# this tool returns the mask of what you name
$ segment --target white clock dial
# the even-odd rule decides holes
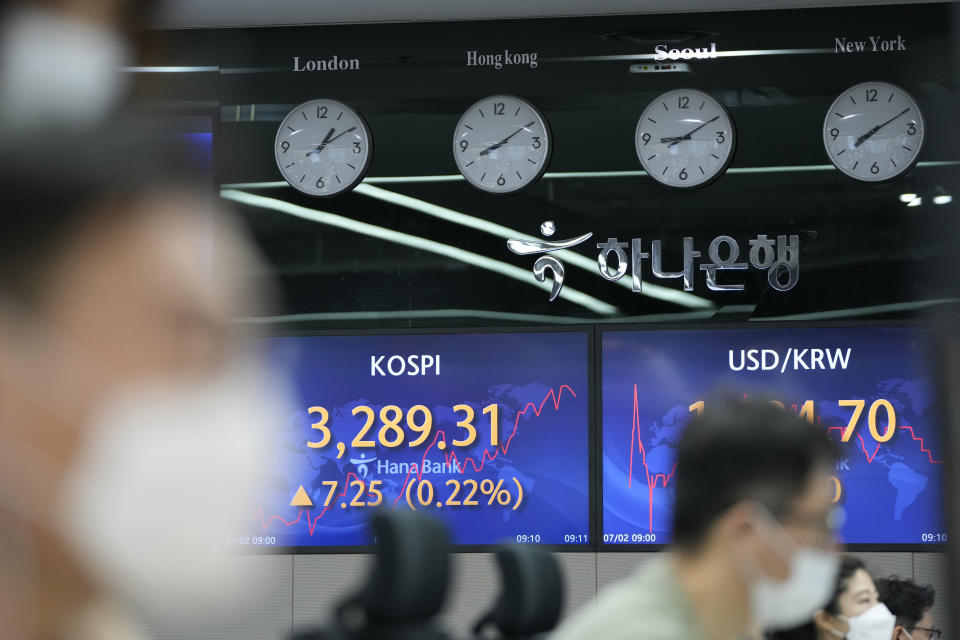
[[[458,168],[467,181],[475,187],[491,193],[509,193],[523,189],[541,177],[549,161],[551,146],[550,134],[546,121],[537,109],[523,99],[506,95],[489,96],[474,104],[464,113],[456,127],[453,140],[453,153]]]
[[[708,94],[695,89],[680,89],[664,93],[649,104],[643,112],[638,122],[635,135],[636,150],[642,166],[652,178],[670,187],[685,189],[703,186],[722,175],[733,157],[736,135],[732,119],[724,106]]]
[[[844,173],[855,179],[868,182],[880,182],[893,179],[909,170],[917,160],[924,141],[925,130],[922,114],[915,100],[904,90],[885,82],[868,82],[853,86],[840,95],[832,104],[824,120],[823,139],[827,153],[834,165]]]
[[[324,197],[332,196],[353,188],[364,177],[372,156],[372,139],[366,123],[356,111],[341,102],[325,99],[319,99],[306,102],[294,108],[282,121],[275,138],[275,155],[278,168],[289,184],[305,194]]]

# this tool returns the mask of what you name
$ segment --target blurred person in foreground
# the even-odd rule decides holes
[[[892,640],[940,640],[942,632],[937,626],[932,611],[937,596],[932,585],[919,585],[910,580],[893,576],[878,581],[879,598],[896,618]]]
[[[95,134],[29,138],[28,144],[0,147],[0,195],[3,201],[0,241],[0,616],[3,638],[128,640],[142,637],[137,615],[147,611],[172,618],[216,607],[243,586],[237,559],[229,553],[225,540],[250,519],[249,500],[263,479],[258,474],[266,424],[280,410],[284,394],[264,368],[248,337],[227,320],[249,312],[261,295],[237,285],[255,262],[242,236],[217,213],[209,185],[202,192],[168,172],[165,155],[150,142],[113,131]]]
[[[128,98],[132,76],[122,68],[135,64],[138,35],[144,19],[156,5],[156,0],[0,0],[0,136],[9,131],[41,130],[53,126],[68,128],[88,128],[104,123],[113,116]]]
[[[643,638],[654,640],[728,640],[755,634],[760,630],[790,627],[806,620],[829,599],[840,560],[834,553],[836,519],[830,478],[836,457],[835,447],[822,430],[771,403],[729,398],[708,402],[705,412],[691,419],[679,441],[676,472],[672,551],[601,594],[595,606],[582,609],[557,631],[554,640],[579,640]]]
[[[830,601],[814,614],[811,621],[797,628],[771,634],[771,640],[835,640],[842,637],[851,640],[889,640],[893,632],[895,623],[894,616],[880,600],[877,588],[863,561],[853,556],[845,556],[841,563]]]

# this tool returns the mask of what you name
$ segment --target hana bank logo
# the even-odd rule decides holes
[[[375,456],[367,459],[365,453],[362,453],[360,458],[352,458],[348,461],[356,466],[357,473],[361,479],[366,479],[369,472],[368,465],[374,463],[378,458]]]
[[[518,255],[531,255],[539,253],[549,253],[573,247],[589,240],[592,236],[592,231],[579,236],[565,240],[548,241],[530,240],[531,241],[510,239],[506,243],[510,251]],[[552,272],[553,280],[550,301],[555,301],[563,286],[565,272],[563,263],[554,256],[544,255],[536,260],[532,269],[534,276],[538,282],[545,282],[547,268]],[[541,234],[545,237],[551,237],[556,231],[556,227],[553,221],[544,221],[540,227]]]
[[[642,238],[636,237],[624,242],[613,236],[596,245],[598,252],[596,264],[600,275],[607,281],[617,282],[629,273],[633,293],[642,293],[643,281],[643,261],[649,260],[650,275],[662,279],[681,279],[684,292],[694,291],[694,277],[697,270],[696,260],[706,257],[699,266],[699,271],[704,271],[706,288],[716,292],[745,291],[744,282],[730,281],[737,272],[744,272],[750,267],[766,272],[766,279],[771,289],[786,293],[798,284],[800,273],[800,234],[768,236],[762,233],[747,241],[749,248],[741,262],[741,242],[729,235],[718,235],[710,242],[705,253],[694,248],[694,237],[683,236],[682,251],[682,271],[669,271],[664,268],[662,240],[648,240],[649,249],[644,252]],[[507,240],[508,249],[516,255],[547,254],[580,245],[593,237],[591,232],[573,238],[555,241],[512,239]],[[552,272],[553,279],[550,301],[554,301],[560,293],[564,283],[565,271],[563,263],[552,255],[543,255],[533,264],[533,275],[537,281],[543,283],[548,269]],[[553,221],[544,221],[539,229],[544,237],[551,237],[557,230]],[[724,276],[725,280],[721,280],[721,274],[731,271],[735,273]]]

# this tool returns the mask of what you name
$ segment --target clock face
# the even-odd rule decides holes
[[[827,153],[834,165],[844,173],[855,179],[868,182],[880,182],[893,179],[908,171],[918,159],[925,133],[923,117],[915,100],[904,90],[885,82],[867,82],[852,87],[840,95],[831,106],[824,121],[823,138]]]
[[[732,158],[735,146],[735,131],[731,117],[723,105],[706,93],[691,89],[679,89],[663,94],[650,103],[643,112],[637,125],[635,136],[636,149],[641,164],[651,177],[667,186],[684,189],[704,186],[723,174]]]
[[[523,189],[541,177],[549,161],[551,146],[550,134],[546,121],[536,108],[524,100],[513,96],[499,95],[486,98],[472,105],[462,116],[455,130],[453,141],[453,153],[458,168],[469,183],[482,190],[494,193],[509,193]]]
[[[332,100],[318,99],[296,106],[282,121],[275,138],[275,157],[280,172],[291,186],[308,195],[327,197],[352,189],[365,176],[372,154],[372,139],[368,128],[358,113],[345,104]]]

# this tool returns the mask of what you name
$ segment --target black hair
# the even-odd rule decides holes
[[[5,136],[0,142],[0,193],[4,201],[0,215],[0,295],[22,302],[33,302],[38,298],[47,277],[56,271],[58,260],[81,233],[103,222],[115,222],[131,213],[124,205],[149,192],[173,186],[188,186],[191,171],[188,151],[171,137],[145,134],[127,122],[111,126],[109,130],[63,131],[31,134],[30,138]]]
[[[926,611],[932,608],[935,603],[935,590],[932,585],[919,585],[908,579],[902,579],[896,576],[879,580],[877,585],[881,600],[897,618],[897,624],[910,631],[914,629]]]
[[[679,547],[696,548],[703,541],[711,525],[740,500],[753,499],[766,506],[775,517],[784,516],[792,501],[806,489],[811,473],[817,466],[833,465],[837,456],[837,448],[823,429],[766,400],[750,400],[734,395],[714,399],[705,403],[706,410],[689,421],[679,442],[675,480],[674,541]]]
[[[827,613],[835,616],[840,613],[839,606],[839,599],[847,591],[851,579],[858,570],[862,570],[866,571],[866,567],[863,561],[854,556],[847,555],[843,557],[841,562],[840,567],[835,583],[834,591],[831,599],[824,609]]]

